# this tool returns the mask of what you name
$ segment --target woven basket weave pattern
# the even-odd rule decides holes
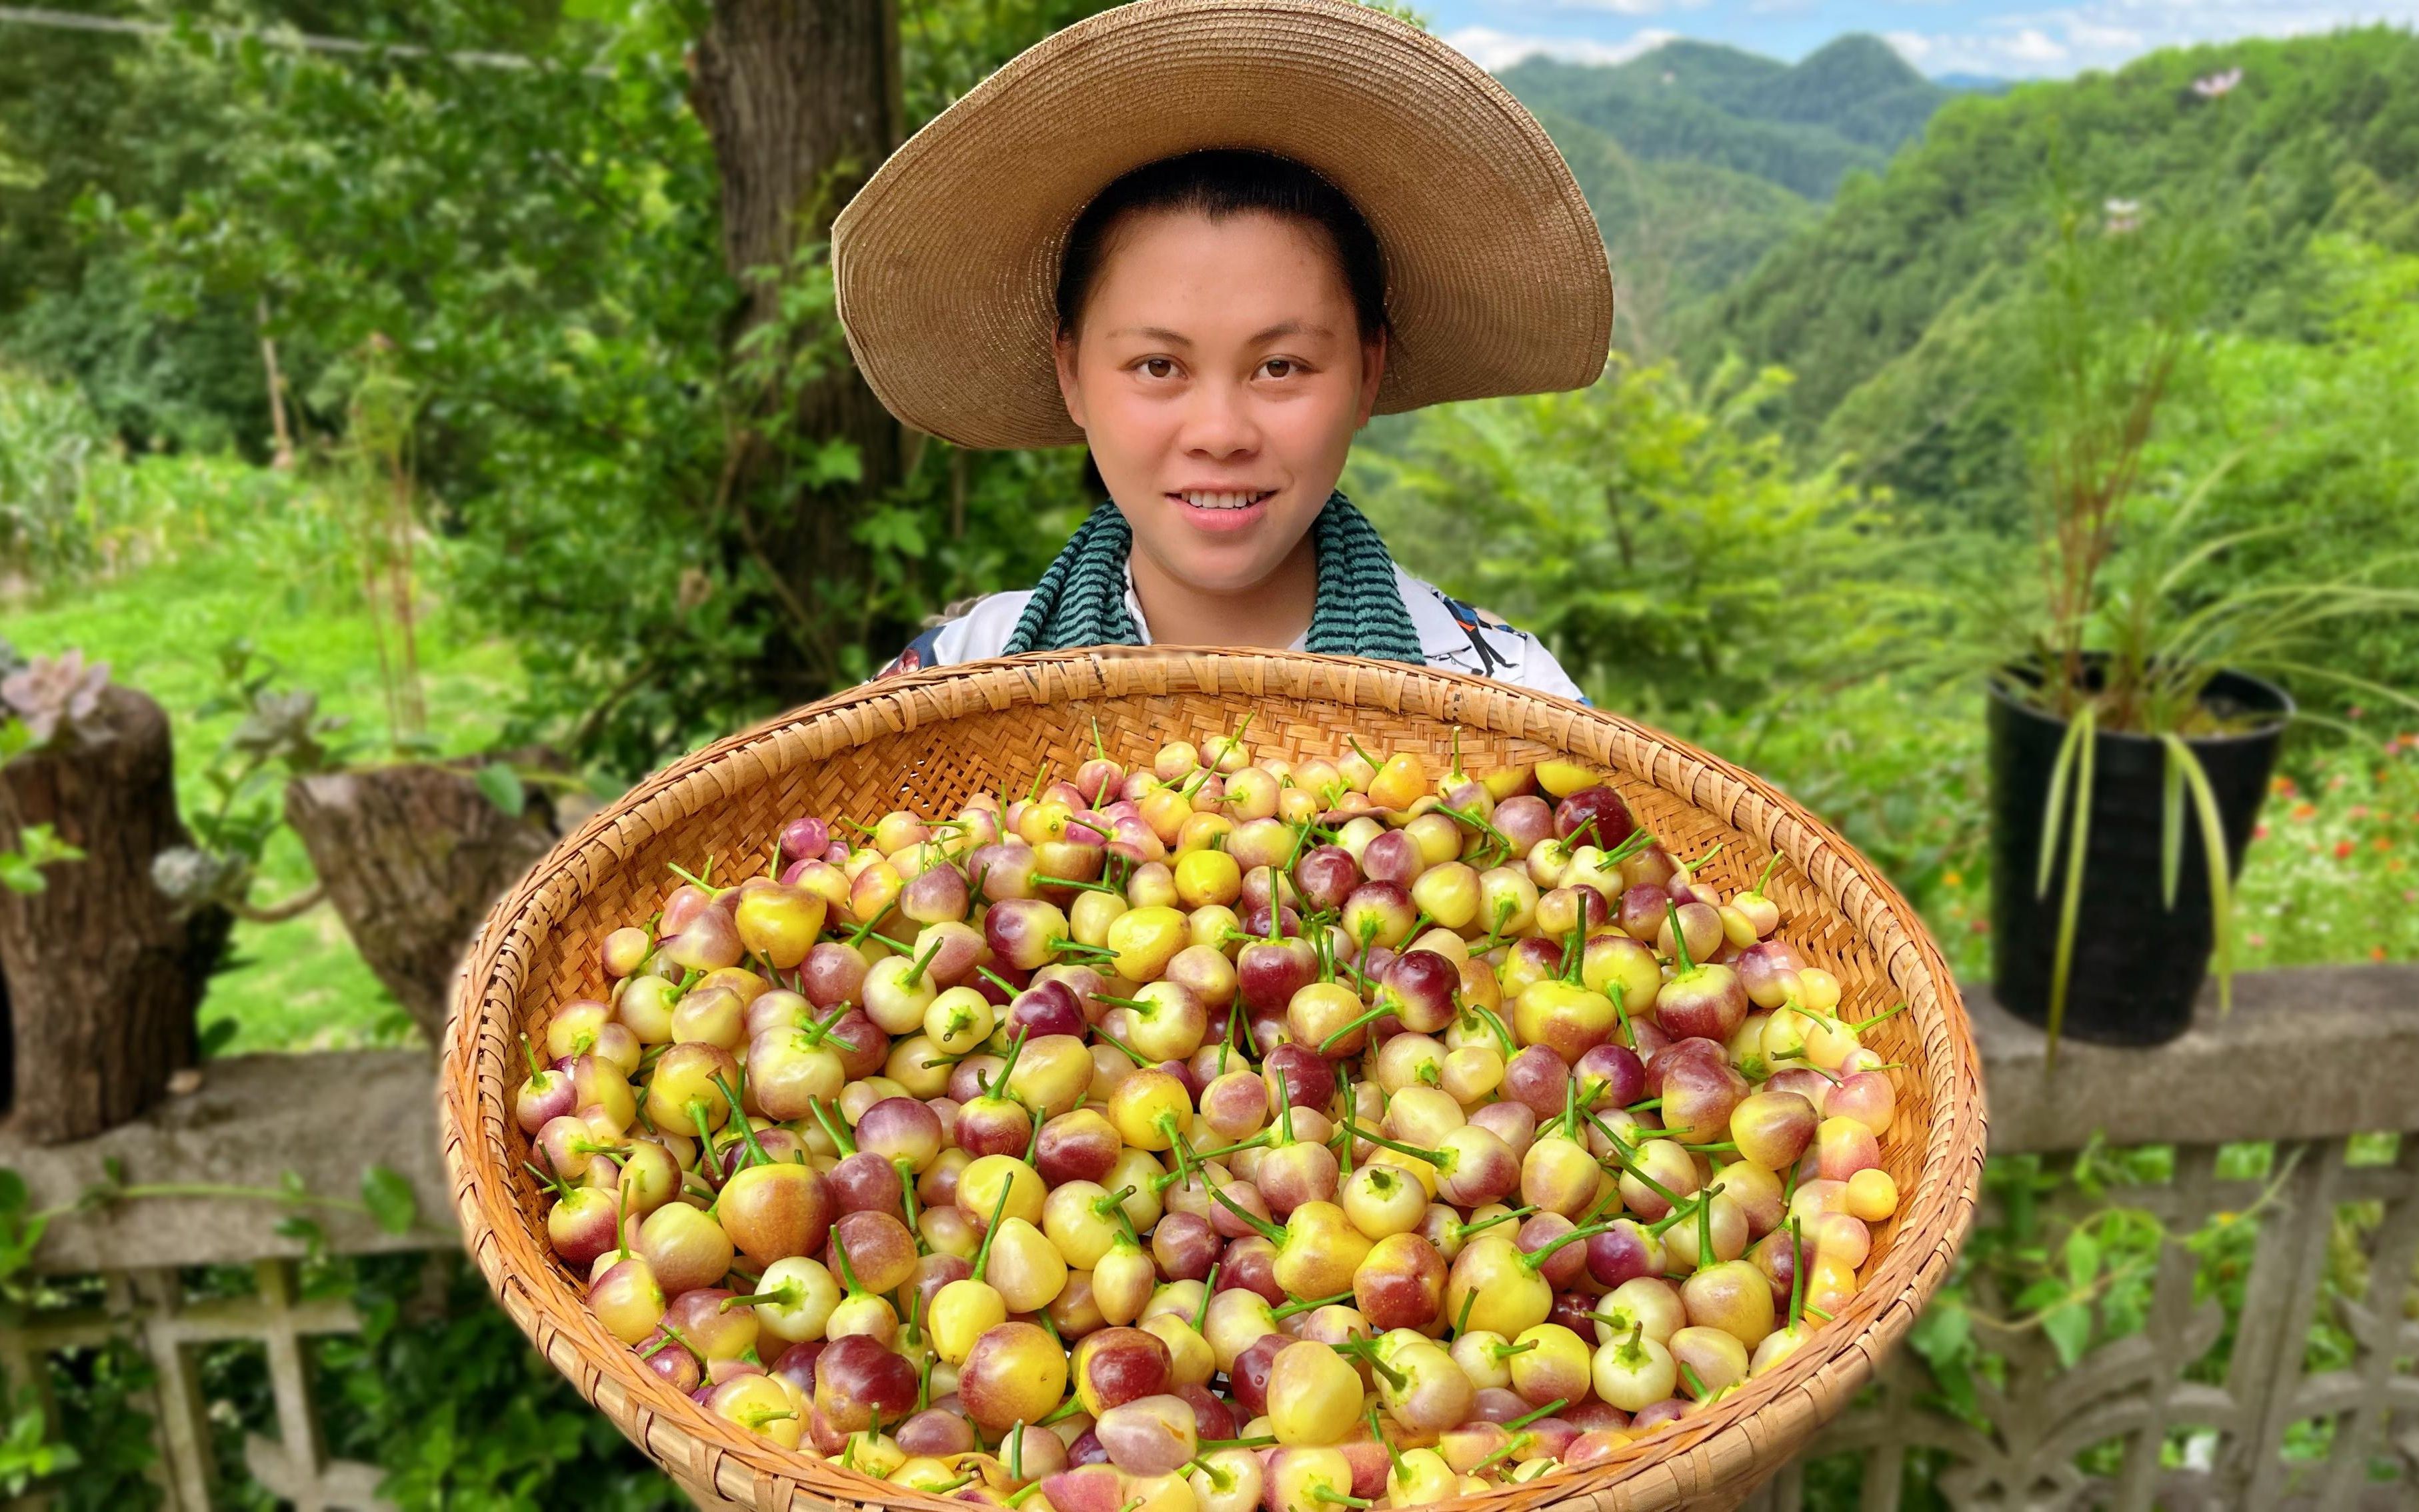
[[[1296,759],[1343,752],[1348,733],[1374,752],[1416,748],[1441,770],[1456,726],[1471,771],[1565,754],[1606,769],[1642,824],[1685,859],[1725,847],[1701,872],[1726,895],[1749,884],[1776,848],[1786,857],[1765,888],[1782,911],[1779,933],[1843,983],[1842,1017],[1868,1017],[1904,1000],[1909,1010],[1866,1031],[1867,1042],[1905,1067],[1883,1157],[1903,1197],[1898,1217],[1880,1225],[1854,1303],[1781,1366],[1711,1409],[1629,1446],[1600,1465],[1454,1503],[1473,1512],[1525,1512],[1547,1505],[1620,1509],[1730,1505],[1780,1465],[1858,1388],[1943,1278],[1969,1220],[1984,1146],[1978,1063],[1952,978],[1909,906],[1856,851],[1783,796],[1730,764],[1618,717],[1475,677],[1338,657],[1165,650],[1044,654],[945,670],[863,687],[706,748],[646,781],[567,839],[495,908],[463,967],[441,1086],[445,1154],[468,1245],[516,1323],[620,1428],[684,1483],[752,1507],[959,1506],[784,1451],[715,1417],[650,1373],[587,1312],[581,1285],[550,1254],[538,1185],[522,1166],[531,1146],[510,1115],[522,1031],[534,1032],[561,1003],[604,991],[594,949],[606,932],[651,914],[667,889],[669,862],[760,866],[780,824],[803,812],[869,819],[895,807],[945,812],[976,790],[1026,789],[1043,762],[1065,775],[1092,754],[1093,722],[1117,760],[1143,764],[1164,740],[1208,741],[1251,717],[1250,748]]]

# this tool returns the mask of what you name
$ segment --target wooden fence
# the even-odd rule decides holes
[[[2419,1243],[2419,1140],[2389,1137],[2419,1130],[2419,966],[2280,970],[2240,980],[2234,1012],[2154,1053],[2116,1053],[2068,1042],[2048,1074],[2041,1038],[1975,995],[1995,1154],[2035,1153],[2061,1170],[2088,1145],[2173,1147],[2171,1176],[2102,1197],[2153,1213],[2176,1240],[2157,1246],[2142,1328],[2095,1346],[2070,1368],[1980,1267],[1965,1280],[1964,1306],[1998,1323],[1968,1417],[1946,1412],[1925,1362],[1903,1350],[1810,1453],[1749,1503],[1759,1512],[1796,1512],[1817,1484],[1850,1489],[1863,1512],[1893,1512],[1919,1482],[1953,1506],[1997,1509],[2401,1508],[2419,1504],[2419,1325],[2411,1282]],[[156,1475],[171,1512],[206,1512],[215,1473],[195,1350],[232,1338],[265,1348],[279,1434],[246,1443],[246,1472],[298,1512],[377,1506],[376,1467],[329,1458],[318,1427],[307,1339],[357,1326],[347,1304],[300,1299],[294,1273],[304,1242],[274,1233],[275,1207],[238,1196],[160,1197],[58,1220],[33,1257],[37,1272],[103,1277],[101,1306],[15,1316],[0,1326],[0,1365],[11,1383],[43,1383],[45,1352],[131,1336],[155,1365]],[[431,1062],[416,1052],[245,1057],[211,1064],[201,1088],[139,1122],[77,1146],[0,1148],[0,1164],[25,1177],[34,1207],[69,1201],[97,1180],[276,1188],[291,1173],[311,1192],[349,1196],[373,1164],[408,1179],[426,1227],[399,1236],[342,1209],[313,1212],[335,1252],[441,1251],[454,1243],[437,1153]],[[2181,1240],[2214,1221],[2257,1225],[2241,1289],[2210,1288],[2200,1252]],[[251,1265],[258,1281],[252,1296],[189,1300],[179,1270],[202,1265]],[[2321,1322],[2351,1340],[2348,1358],[2315,1359],[2307,1342]],[[2082,1199],[2061,1188],[2044,1227],[2053,1234]]]

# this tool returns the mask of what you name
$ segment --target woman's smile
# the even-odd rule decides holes
[[[1229,533],[1245,530],[1264,519],[1270,513],[1269,504],[1279,490],[1187,489],[1167,492],[1165,496],[1192,527],[1209,533]]]

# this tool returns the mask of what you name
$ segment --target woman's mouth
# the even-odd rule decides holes
[[[1239,531],[1256,522],[1267,513],[1267,504],[1276,490],[1187,490],[1168,493],[1166,497],[1182,507],[1186,519],[1197,529],[1212,532]]]

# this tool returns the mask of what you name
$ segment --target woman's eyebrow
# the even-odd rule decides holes
[[[1181,333],[1166,328],[1155,327],[1127,327],[1107,332],[1112,337],[1139,336],[1170,344],[1189,347],[1194,344],[1191,338]]]
[[[1281,336],[1299,335],[1327,336],[1333,334],[1326,327],[1309,325],[1299,319],[1288,319],[1257,332],[1250,338],[1251,344],[1256,345]]]

